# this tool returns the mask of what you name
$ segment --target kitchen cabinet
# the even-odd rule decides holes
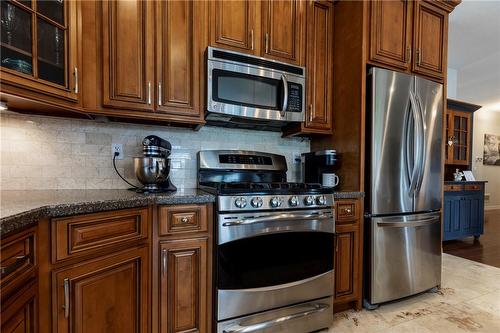
[[[389,66],[395,67],[406,71],[410,69],[411,37],[413,3],[408,1],[372,1],[370,13],[370,35],[369,56],[372,61],[383,63]]]
[[[312,0],[307,2],[306,15],[306,25],[307,29],[306,38],[306,68],[307,72],[306,79],[306,112],[305,122],[297,125],[293,124],[284,129],[284,136],[319,134],[331,134],[333,127],[332,121],[333,115],[333,66],[334,60],[333,56],[334,48],[334,6],[332,2],[328,1],[322,1]]]
[[[361,240],[362,231],[361,214],[362,200],[358,199],[340,199],[335,201],[336,225],[334,265],[335,272],[334,295],[334,310],[345,310],[346,306],[361,309],[361,300],[362,264],[363,260],[362,257],[363,249]]]
[[[455,4],[442,1],[388,1],[376,0],[370,2],[370,13],[368,57],[371,64],[405,72],[421,74],[440,82],[444,80],[446,68],[448,16]]]
[[[442,80],[444,77],[446,69],[446,62],[448,23],[448,13],[444,10],[437,7],[428,2],[422,1],[415,1],[413,44],[415,55],[412,62],[412,68],[413,72]]]
[[[472,113],[460,111],[447,110],[445,117],[446,135],[447,139],[445,153],[445,163],[448,164],[468,166],[470,162],[471,146],[471,123]]]
[[[140,0],[132,1],[117,1],[103,0],[102,5],[102,49],[103,83],[103,106],[125,109],[135,109],[153,111],[154,67],[154,27],[153,2]]]
[[[156,1],[157,22],[156,40],[157,62],[156,60],[157,82],[156,111],[173,116],[202,117],[204,113],[203,102],[205,81],[204,54],[207,43],[203,30],[208,4],[204,1]]]
[[[2,92],[15,94],[21,97],[51,102],[75,104],[79,101],[80,93],[79,64],[80,58],[78,26],[79,2],[75,1],[15,1],[7,0],[1,2],[2,19],[1,50],[1,64],[0,68]]]
[[[259,18],[260,2],[251,0],[235,1],[227,1],[218,0],[210,2],[211,30],[211,46],[228,49],[249,54],[259,55],[256,50],[260,50],[259,40],[260,33]]]
[[[54,322],[53,324],[55,332],[148,332],[149,302],[149,264],[148,247],[142,246],[122,251],[109,256],[76,264],[69,267],[57,270],[53,273],[52,298]]]
[[[304,1],[296,0],[279,1],[265,0],[262,3],[262,41],[263,45],[262,56],[273,59],[300,65],[303,63],[303,46],[304,22],[303,24]]]
[[[212,46],[228,49],[294,64],[303,65],[304,59],[305,8],[304,1],[295,0],[275,1],[268,0],[260,1],[224,1],[212,1],[210,5],[210,19],[211,33],[210,42]]]
[[[353,294],[354,284],[354,269],[355,271],[354,263],[355,251],[358,241],[356,232],[345,232],[343,233],[337,233],[335,237],[336,241],[335,250],[336,269],[335,274],[335,296],[337,299],[343,296]]]
[[[204,92],[205,82],[204,53],[208,43],[208,1],[147,1],[143,0],[121,1],[106,0],[101,2],[83,4],[83,34],[89,37],[88,46],[96,45],[84,51],[86,71],[84,86],[86,91],[82,108],[89,113],[117,118],[132,118],[140,121],[172,123],[194,127],[204,123]]]
[[[153,290],[159,290],[153,294],[153,304],[158,304],[153,313],[153,331],[166,332],[197,332],[204,333],[211,332],[212,326],[211,304],[212,294],[211,247],[212,237],[212,205],[194,205],[158,206],[157,223],[155,223],[153,231],[155,242],[153,273],[157,278],[153,283]]]
[[[445,185],[443,212],[443,241],[458,239],[473,236],[477,238],[483,233],[484,227],[484,183],[482,182],[471,184],[468,181],[465,185]]]
[[[208,327],[207,306],[207,292],[212,288],[209,284],[207,264],[208,258],[208,238],[193,239],[169,241],[160,243],[161,262],[160,293],[160,332],[207,332]]]
[[[1,332],[6,333],[33,333],[37,332],[37,311],[38,307],[37,302],[37,286],[36,281],[28,284],[16,295],[10,298],[6,301],[2,302],[1,316],[0,323]]]

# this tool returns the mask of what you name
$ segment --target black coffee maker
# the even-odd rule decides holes
[[[339,185],[339,178],[336,172],[339,167],[339,158],[335,150],[324,150],[302,154],[301,157],[302,181],[306,183],[320,183],[324,187],[333,188]]]

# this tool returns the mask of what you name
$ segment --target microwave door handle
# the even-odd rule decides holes
[[[287,76],[283,74],[282,73],[281,78],[283,84],[283,88],[284,94],[282,108],[280,113],[281,115],[281,117],[285,117],[287,106],[288,108],[288,82],[286,77]]]

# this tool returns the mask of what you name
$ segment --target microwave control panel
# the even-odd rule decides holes
[[[292,83],[288,82],[288,101],[287,112],[302,112],[302,87],[300,84]]]

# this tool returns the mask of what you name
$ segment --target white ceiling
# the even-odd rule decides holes
[[[465,0],[450,14],[449,23],[449,37],[448,66],[455,69],[459,69],[486,57],[500,52],[500,1],[489,1]]]

